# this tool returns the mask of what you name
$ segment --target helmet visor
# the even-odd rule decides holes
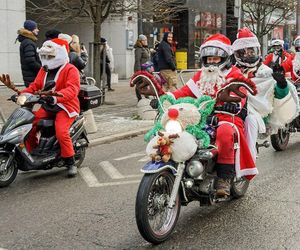
[[[300,47],[300,39],[298,39],[294,41],[294,46],[296,47]]]
[[[201,49],[200,53],[200,57],[203,58],[203,57],[216,56],[224,58],[228,57],[227,51],[226,53],[223,49],[220,49],[222,48],[207,46],[209,47],[206,47],[202,49]]]
[[[246,48],[238,50],[234,52],[234,55],[237,60],[245,63],[252,64],[259,60],[261,55],[259,47],[249,47],[251,48]]]

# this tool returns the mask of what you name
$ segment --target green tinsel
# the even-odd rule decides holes
[[[202,141],[203,147],[207,147],[210,142],[210,137],[203,129],[205,126],[208,115],[212,112],[215,104],[215,101],[211,97],[207,96],[203,96],[197,99],[191,97],[187,97],[176,99],[170,95],[164,95],[160,97],[161,106],[159,104],[159,112],[160,116],[156,122],[154,128],[149,131],[144,137],[145,141],[149,141],[153,135],[154,137],[158,131],[164,129],[161,123],[161,118],[164,113],[164,109],[163,108],[164,102],[169,102],[171,105],[183,103],[187,103],[195,105],[196,107],[200,107],[203,102],[207,102],[205,108],[200,110],[201,118],[200,122],[196,125],[187,125],[186,131],[195,136],[197,139]]]

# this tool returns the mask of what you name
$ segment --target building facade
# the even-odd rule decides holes
[[[11,75],[14,82],[23,82],[22,77],[20,64],[19,49],[19,42],[15,43],[17,35],[17,30],[22,27],[25,19],[25,0],[0,0],[0,18],[1,16],[0,25],[0,32],[1,36],[0,43],[0,74],[7,73]]]

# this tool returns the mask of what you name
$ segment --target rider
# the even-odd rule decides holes
[[[254,96],[249,93],[247,103],[248,114],[245,121],[245,127],[248,145],[254,160],[256,159],[257,151],[256,144],[258,133],[266,133],[266,122],[273,133],[274,131],[276,133],[278,128],[283,126],[295,117],[297,104],[291,93],[290,88],[294,89],[294,87],[286,81],[283,70],[279,71],[273,73],[272,69],[262,63],[261,56],[260,45],[256,36],[247,28],[243,28],[238,31],[237,37],[232,46],[237,67],[240,68],[245,77],[249,78],[256,84],[258,93]]]
[[[225,114],[217,114],[219,121],[218,127],[216,133],[216,144],[218,148],[218,156],[216,169],[218,178],[216,187],[218,196],[223,196],[230,195],[230,183],[235,173],[239,176],[246,176],[249,180],[258,173],[246,142],[244,134],[244,121],[247,111],[243,108],[247,98],[242,98],[240,105],[233,103],[227,103],[217,102],[216,109],[234,114],[234,120],[233,115]],[[245,79],[238,68],[232,66],[231,60],[232,50],[230,41],[226,36],[219,34],[215,34],[206,39],[200,48],[200,55],[203,65],[201,69],[188,81],[186,85],[179,89],[167,94],[173,95],[176,99],[182,97],[190,96],[198,99],[201,95],[208,95],[215,98],[222,85],[227,81],[231,79]],[[235,151],[234,141],[237,135],[239,138],[240,144],[240,148]],[[247,94],[244,88],[243,93]]]
[[[283,49],[284,41],[280,39],[274,39],[271,41],[271,45],[273,52],[268,54],[263,63],[273,69],[277,67],[282,65],[282,63],[289,59],[291,56],[288,52]]]
[[[295,48],[295,51],[296,53],[290,57],[287,61],[282,64],[284,65],[282,65],[286,73],[287,72],[291,72],[291,77],[295,85],[300,83],[300,36],[297,36],[293,43]]]
[[[46,104],[41,107],[35,114],[35,118],[33,122],[33,127],[27,139],[26,144],[27,149],[31,152],[37,145],[37,125],[40,120],[51,117],[55,118],[55,127],[56,137],[60,145],[61,151],[61,157],[63,158],[68,169],[68,176],[71,177],[77,175],[77,167],[75,166],[74,151],[72,141],[69,134],[69,129],[78,114],[79,114],[80,108],[78,96],[80,88],[80,78],[79,73],[76,67],[69,63],[68,50],[69,52],[69,46],[67,42],[58,38],[56,38],[51,40],[44,42],[42,47],[38,51],[42,63],[42,67],[34,81],[30,86],[22,91],[22,93],[29,93],[33,94],[38,91],[44,89],[48,81],[55,80],[55,85],[54,89],[58,94],[58,96],[50,96],[44,97]]]

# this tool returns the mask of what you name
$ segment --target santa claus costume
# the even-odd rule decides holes
[[[217,50],[216,56],[221,55],[222,60],[218,66],[214,65],[210,65],[204,61],[204,66],[188,81],[186,85],[179,89],[168,94],[173,95],[176,99],[178,98],[190,96],[191,97],[198,98],[205,94],[215,98],[218,92],[227,81],[234,79],[244,78],[240,70],[236,67],[232,67],[230,61],[230,56],[232,53],[231,42],[225,35],[217,34],[208,38],[203,44],[200,49],[202,59],[215,56],[209,53]],[[235,172],[237,177],[245,176],[250,180],[258,173],[245,139],[244,132],[244,122],[240,115],[217,114],[219,121],[216,136],[216,143],[218,150],[217,168],[216,168],[218,177],[225,179],[231,179]],[[243,98],[240,104],[241,111],[246,102],[246,98]],[[235,148],[235,136],[238,137],[239,146]],[[222,107],[224,103],[218,102],[215,107]],[[245,89],[243,93],[247,93]]]
[[[38,122],[42,119],[51,118],[55,118],[55,127],[56,137],[60,145],[61,151],[61,157],[65,159],[65,163],[69,168],[69,175],[75,175],[76,173],[74,157],[74,151],[71,139],[69,133],[69,128],[79,113],[80,107],[78,96],[80,88],[80,78],[78,69],[69,63],[68,50],[68,43],[60,39],[56,38],[45,42],[38,52],[43,66],[40,70],[34,82],[30,84],[30,86],[22,91],[22,93],[29,93],[33,94],[38,91],[43,89],[48,81],[55,80],[55,85],[52,90],[57,92],[59,96],[53,97],[47,97],[48,104],[43,105],[35,114],[35,118],[33,122],[33,127],[26,142],[26,145],[30,153],[38,144],[36,135]]]
[[[294,87],[290,82],[286,82],[282,73],[283,79],[277,82],[274,78],[279,78],[276,75],[272,76],[273,70],[261,62],[260,45],[256,36],[247,28],[243,28],[238,31],[237,37],[232,46],[234,51],[234,55],[237,62],[237,66],[241,69],[244,75],[252,80],[256,84],[257,90],[257,94],[254,96],[249,93],[247,105],[248,113],[245,122],[247,141],[253,157],[255,160],[257,155],[256,143],[259,133],[266,133],[267,128],[276,133],[278,129],[294,119],[297,114],[298,97]],[[248,53],[256,51],[256,54],[254,55]]]
[[[263,62],[263,64],[267,65],[267,66],[271,67],[277,64],[277,65],[281,65],[288,60],[291,56],[288,52],[283,49],[284,41],[280,39],[275,39],[271,41],[271,45],[272,47],[277,46],[281,46],[281,50],[280,51],[276,51],[268,54]]]

